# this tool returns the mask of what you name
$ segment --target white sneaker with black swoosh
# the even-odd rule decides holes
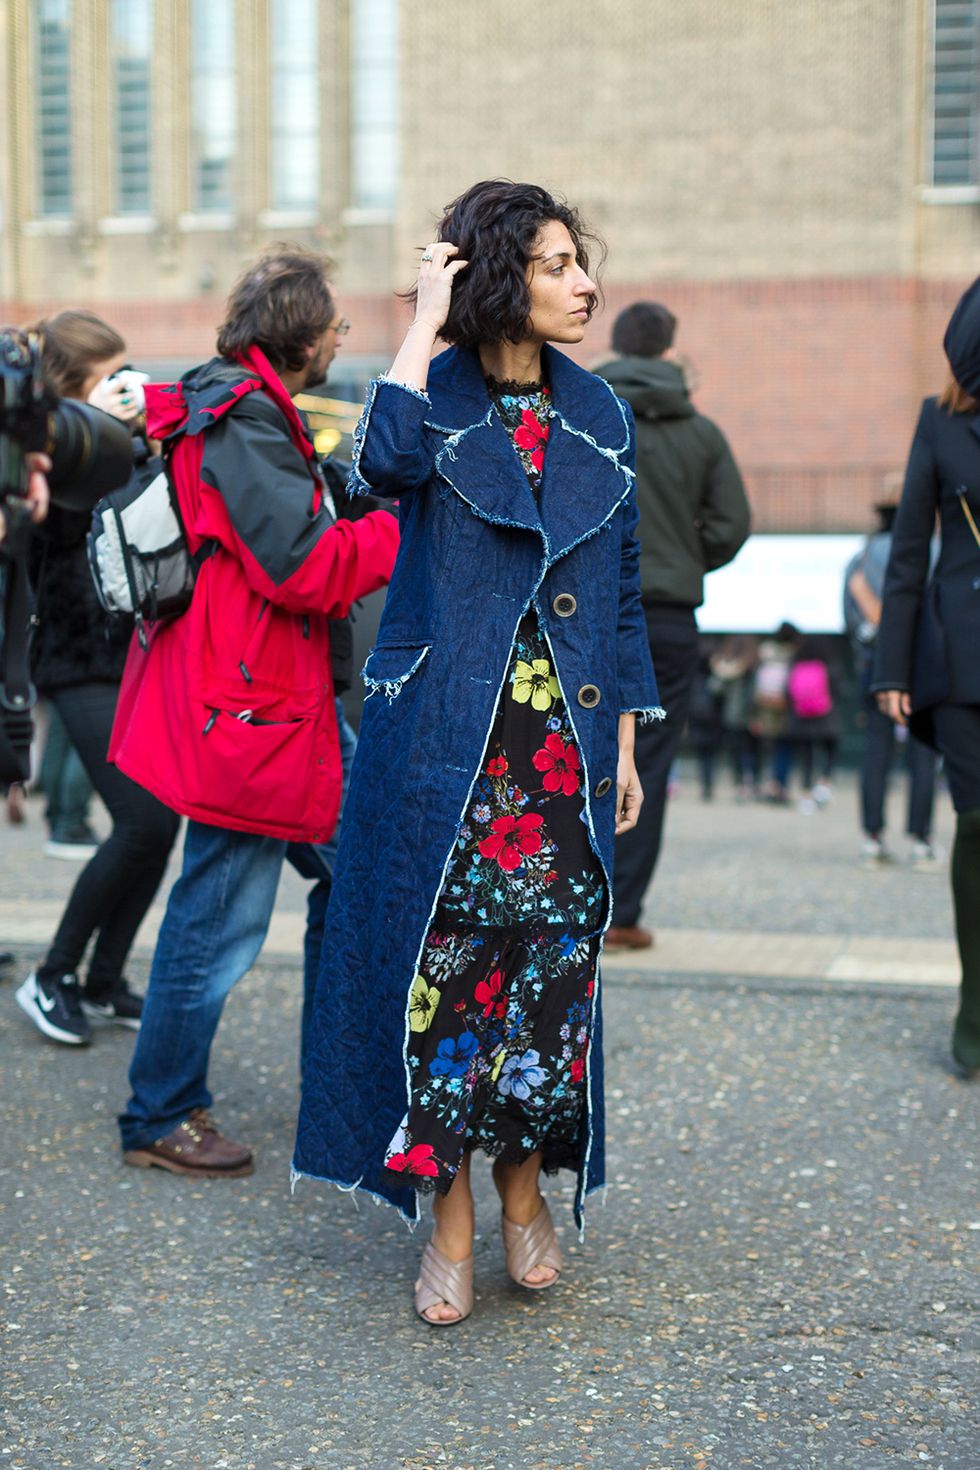
[[[51,1039],[68,1045],[85,1045],[91,1041],[91,1029],[82,1008],[77,979],[73,973],[52,981],[39,976],[33,971],[15,993],[16,1002],[42,1033]]]

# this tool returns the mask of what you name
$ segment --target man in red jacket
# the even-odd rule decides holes
[[[355,521],[336,521],[305,423],[291,401],[294,394],[323,382],[345,327],[329,284],[323,258],[279,246],[246,271],[231,294],[215,357],[174,384],[146,388],[148,433],[161,439],[192,551],[201,561],[191,607],[180,619],[154,627],[145,650],[134,637],[120,695],[109,759],[188,819],[181,875],[173,886],[159,936],[130,1077],[132,1096],[120,1122],[125,1162],[205,1177],[244,1175],[253,1170],[252,1151],[223,1137],[208,1118],[207,1065],[226,994],[254,962],[267,931],[287,843],[323,848],[337,823],[342,775],[330,657],[330,620],[345,617],[353,601],[388,583],[397,549],[397,524],[389,512],[374,511]]]

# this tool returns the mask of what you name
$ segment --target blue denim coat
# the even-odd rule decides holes
[[[377,639],[362,673],[368,692],[343,820],[305,1075],[293,1171],[370,1192],[397,1206],[410,1221],[420,1218],[416,1192],[384,1177],[384,1153],[409,1104],[408,998],[448,863],[481,762],[519,620],[533,606],[546,633],[575,732],[584,773],[585,816],[609,886],[612,870],[620,712],[662,718],[640,600],[632,413],[606,384],[551,348],[545,349],[554,410],[537,502],[502,422],[491,404],[476,353],[452,348],[433,361],[426,394],[381,379],[373,383],[357,433],[350,489],[399,499],[401,545]],[[575,1214],[581,1225],[585,1194],[604,1183],[601,1017],[597,982],[588,1074],[588,1104]]]

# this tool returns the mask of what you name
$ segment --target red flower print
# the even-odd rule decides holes
[[[594,979],[589,979],[587,986],[587,998],[591,998],[594,992],[595,984]]]
[[[546,791],[556,793],[560,791],[567,796],[575,794],[579,788],[580,759],[574,744],[565,744],[559,734],[551,733],[546,737],[544,747],[535,752],[532,762],[536,770],[543,771],[543,786]]]
[[[508,1004],[507,1000],[500,1001],[500,994],[503,982],[502,971],[498,970],[490,974],[487,979],[478,983],[474,993],[476,1001],[484,1007],[483,1014],[487,1019],[494,1011],[498,1019],[502,1019],[507,1012]]]
[[[581,1083],[584,1077],[585,1067],[585,1062],[583,1058],[579,1058],[572,1061],[570,1072],[571,1080],[573,1084],[577,1084]]]
[[[489,761],[486,768],[487,774],[493,777],[504,776],[509,768],[508,761],[503,757],[495,757]]]
[[[543,467],[545,446],[549,436],[550,425],[542,425],[531,409],[525,409],[522,413],[522,423],[514,435],[514,443],[517,447],[531,452],[531,461],[535,470],[540,473]]]
[[[433,1156],[433,1146],[429,1144],[419,1144],[412,1147],[407,1154],[401,1153],[390,1156],[386,1162],[386,1168],[398,1172],[413,1173],[422,1176],[434,1177],[438,1175],[438,1165]]]
[[[512,872],[520,866],[523,855],[531,855],[541,850],[543,838],[537,829],[543,824],[543,817],[537,814],[526,814],[518,818],[508,815],[498,818],[492,823],[491,834],[479,844],[479,851],[482,856],[496,859],[505,871]]]
[[[547,885],[557,881],[558,875],[556,870],[552,869],[547,872],[544,876],[544,881]]]
[[[453,1010],[457,1012],[463,1012],[466,1008],[466,1004],[465,999],[454,1004]]]

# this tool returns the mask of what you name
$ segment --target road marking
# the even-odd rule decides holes
[[[961,972],[952,940],[920,939],[901,940],[885,937],[743,931],[670,929],[657,928],[655,948],[643,951],[618,951],[603,957],[603,970],[612,976],[618,970],[656,974],[713,974],[791,980],[813,980],[842,983],[900,984],[939,987],[957,987]]]
[[[618,971],[658,974],[727,975],[788,980],[812,980],[841,983],[896,984],[947,988],[957,986],[961,975],[953,940],[812,934],[792,932],[673,929],[657,927],[655,946],[652,950],[610,953],[603,958],[603,970],[612,977]],[[21,944],[49,945],[63,911],[63,903],[46,900],[0,901],[0,947]],[[273,915],[263,955],[297,960],[302,958],[305,914],[282,910]],[[135,948],[142,956],[151,953],[164,908],[155,904],[141,928]]]

